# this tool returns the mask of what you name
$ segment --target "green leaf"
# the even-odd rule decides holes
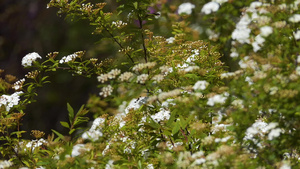
[[[72,107],[71,107],[69,103],[67,103],[67,109],[69,113],[68,115],[69,115],[70,124],[72,124],[72,121],[74,117],[74,111]]]
[[[60,123],[63,127],[70,128],[69,124],[67,122],[61,121],[60,122]]]
[[[134,2],[133,4],[135,9],[138,9],[138,2]]]
[[[76,129],[71,129],[69,132],[70,136]]]
[[[58,137],[59,138],[62,140],[64,140],[64,136],[55,130],[52,129],[52,133],[53,131]],[[56,138],[55,141],[58,141]]]
[[[178,121],[176,121],[175,125],[172,130],[172,134],[174,135],[175,134],[179,131],[180,127],[180,122]]]

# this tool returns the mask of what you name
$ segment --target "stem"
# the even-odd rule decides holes
[[[142,44],[144,53],[144,57],[146,64],[148,62],[147,55],[147,50],[145,45],[144,38],[143,29],[142,20],[140,16],[141,15],[137,15],[139,22],[139,24],[141,31]]]
[[[110,36],[119,46],[121,49],[125,49],[124,48],[120,42],[115,38],[114,37],[112,33],[106,28],[108,27],[105,27],[105,26],[101,24],[101,25],[104,29]],[[131,61],[133,64],[134,62],[131,56],[127,53],[126,54]]]

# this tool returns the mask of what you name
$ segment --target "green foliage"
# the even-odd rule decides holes
[[[15,167],[33,167],[43,166],[49,168],[193,168],[284,168],[299,167],[299,89],[299,63],[297,26],[299,26],[298,3],[292,2],[282,5],[283,2],[231,1],[204,3],[195,1],[196,6],[191,6],[189,10],[203,10],[200,14],[190,12],[176,13],[176,7],[165,1],[133,1],[119,0],[116,7],[108,9],[108,4],[82,1],[51,0],[48,6],[59,8],[59,15],[65,14],[73,19],[87,19],[95,28],[94,33],[110,39],[117,45],[119,53],[115,53],[111,59],[103,60],[99,58],[85,58],[85,52],[80,51],[57,60],[58,52],[49,53],[45,62],[33,61],[30,67],[34,70],[26,75],[27,80],[17,82],[11,87],[11,82],[0,80],[1,92],[7,93],[11,88],[23,92],[9,95],[1,95],[2,99],[14,96],[18,100],[11,104],[1,103],[1,114],[0,139],[4,144],[0,146],[1,158],[12,161]],[[86,107],[81,106],[76,113],[69,103],[67,106],[69,120],[60,122],[62,126],[68,129],[68,133],[64,134],[54,130],[47,140],[43,140],[44,133],[37,130],[31,131],[36,140],[29,141],[21,138],[24,131],[19,131],[20,121],[24,115],[26,105],[35,102],[34,98],[37,94],[36,89],[48,83],[47,78],[58,69],[89,78],[98,79],[99,95],[91,95]],[[240,68],[233,72],[227,72],[221,57],[230,56],[239,62]],[[86,115],[89,111],[93,113],[95,118],[89,129],[83,130],[82,125],[89,120]],[[204,32],[198,31],[191,22],[201,25]],[[167,29],[172,38],[161,36],[165,30],[161,29]],[[216,9],[207,9],[207,5],[215,5]],[[160,14],[150,9],[159,9]],[[202,21],[197,21],[198,16]]]

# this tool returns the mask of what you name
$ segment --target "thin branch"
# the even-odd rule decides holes
[[[148,62],[147,55],[147,51],[144,40],[144,36],[143,31],[141,31],[142,44],[144,53],[144,57],[146,64]],[[143,26],[142,22],[143,22],[140,16],[141,15],[136,15],[138,16],[139,24],[139,28],[142,30],[143,30]]]
[[[119,46],[121,49],[125,49],[124,48],[122,45],[113,35],[107,28],[106,26],[105,28],[105,26],[101,24],[101,25],[104,29],[110,36]],[[127,53],[126,54],[131,61],[133,64],[134,62],[131,56]]]

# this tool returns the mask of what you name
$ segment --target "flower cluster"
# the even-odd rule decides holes
[[[136,65],[132,68],[133,71],[138,72],[142,71],[144,69],[151,69],[157,64],[154,62],[148,62],[146,63],[140,63]]]
[[[78,56],[75,52],[74,54],[71,54],[67,56],[64,56],[59,62],[60,64],[67,63],[76,59]]]
[[[20,95],[24,92],[20,91],[18,92],[16,92],[11,95],[4,95],[0,96],[0,107],[3,106],[5,106],[7,112],[8,111],[13,107],[13,106],[18,105],[20,100]]]
[[[102,74],[99,76],[97,78],[99,82],[103,83],[109,80],[109,79],[113,79],[121,73],[121,70],[117,69],[112,69],[109,73],[105,74]]]
[[[25,68],[26,67],[32,66],[32,63],[38,59],[41,59],[42,58],[38,53],[34,52],[32,53],[30,53],[23,57],[22,60],[22,64]]]
[[[100,93],[98,94],[101,96],[106,97],[111,95],[113,91],[113,87],[110,85],[107,86],[102,88]]]
[[[25,81],[25,78],[23,78],[18,81],[14,83],[12,88],[15,90],[19,90],[23,88],[22,87]]]

